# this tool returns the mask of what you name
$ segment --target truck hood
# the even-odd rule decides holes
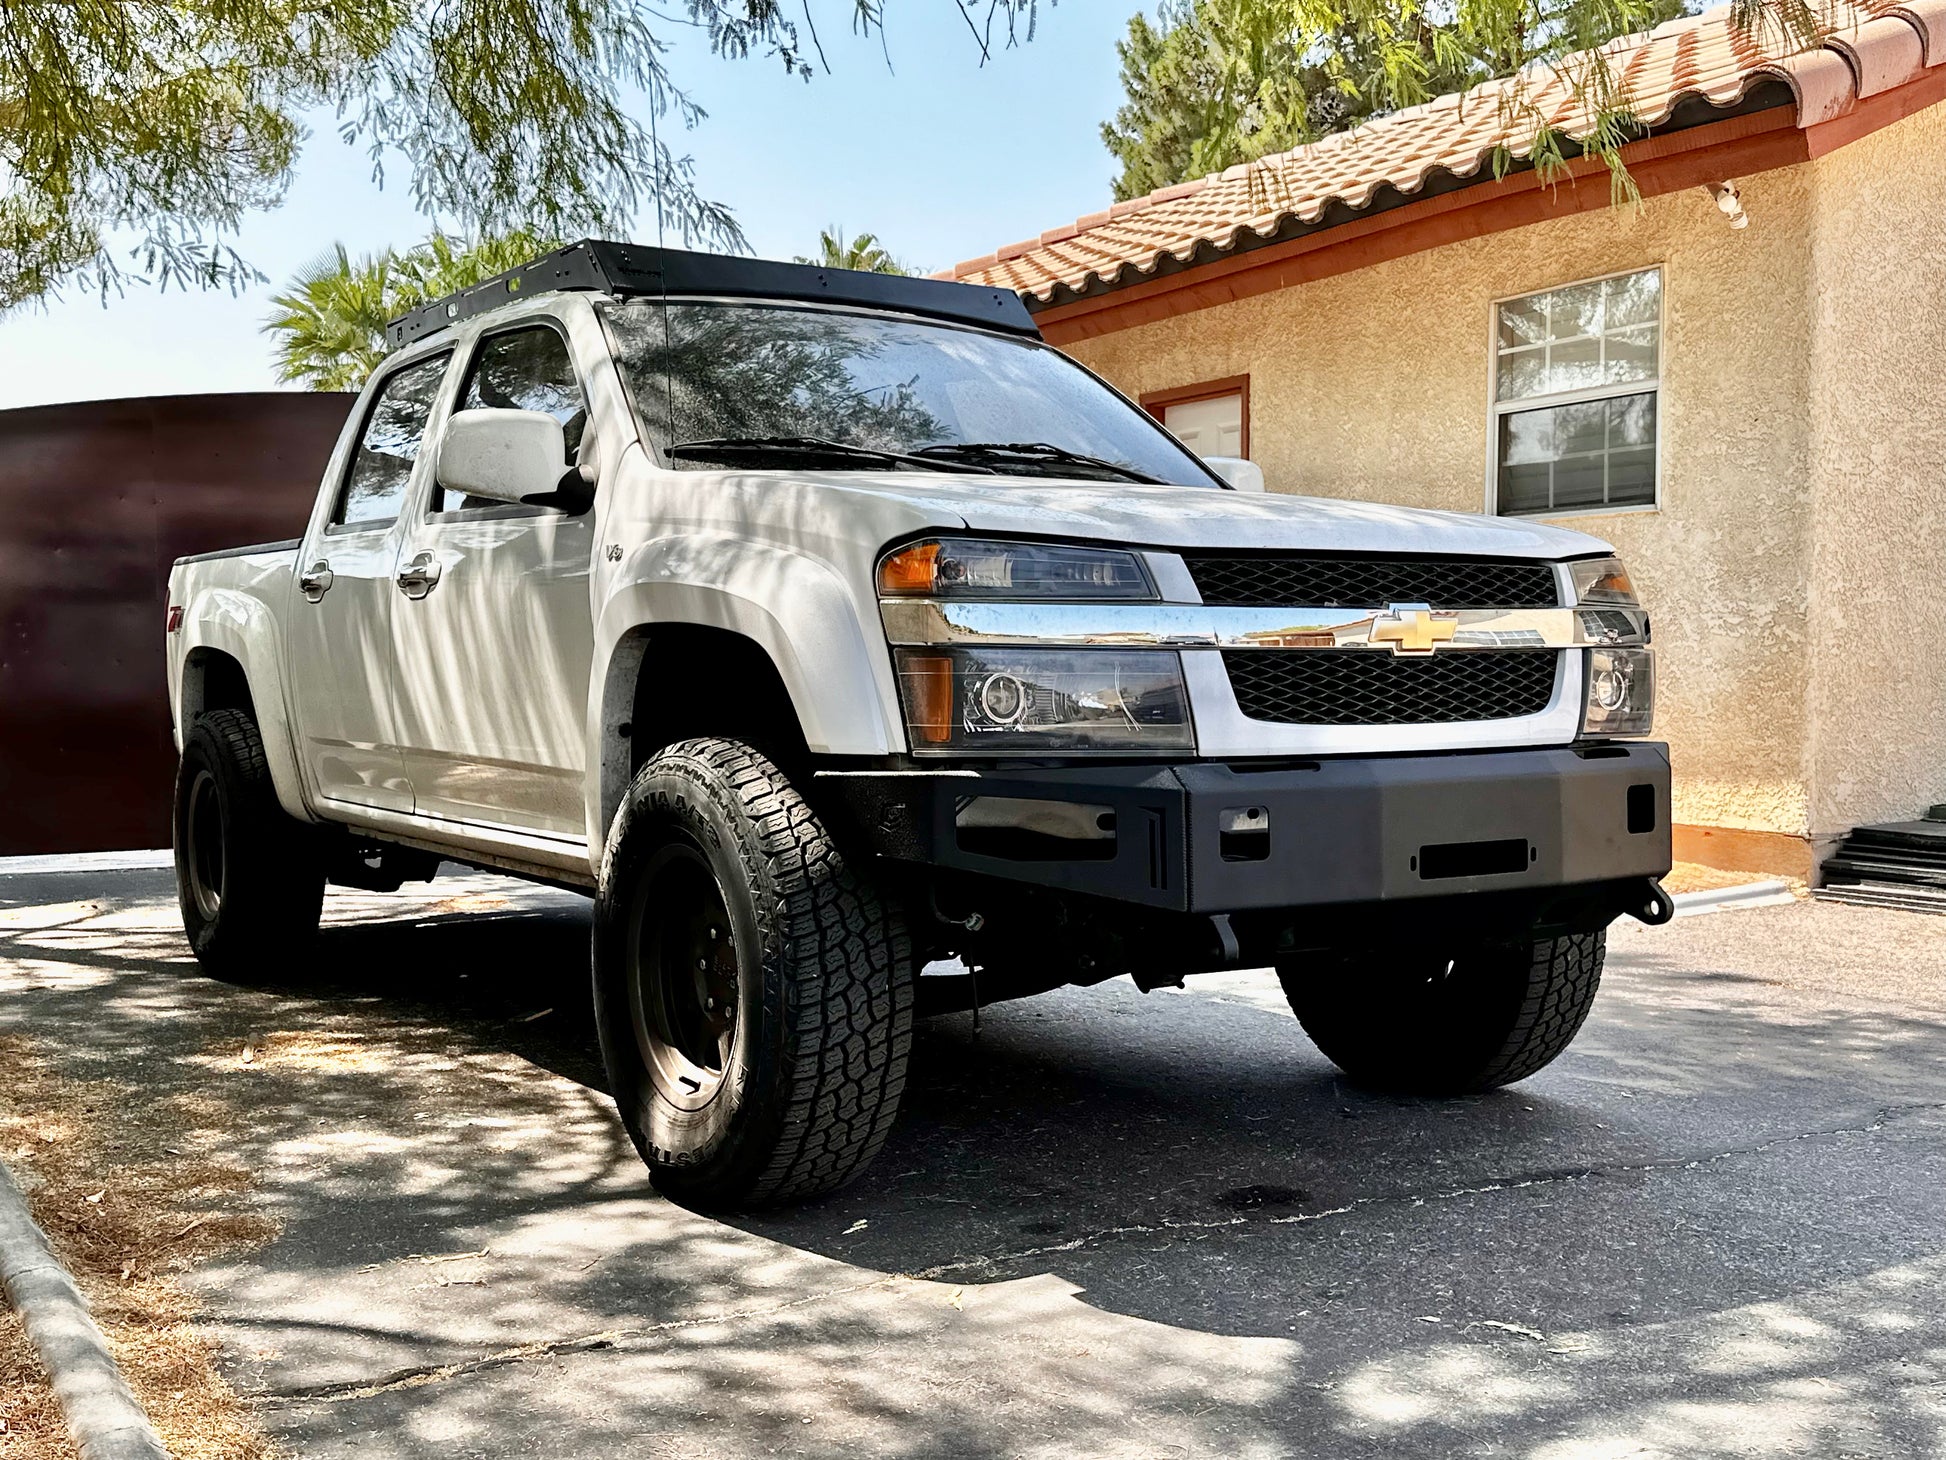
[[[1455,554],[1557,559],[1605,552],[1609,545],[1594,537],[1528,520],[1411,508],[1353,500],[1233,492],[1208,488],[915,473],[804,473],[797,479],[903,504],[943,527],[954,525],[995,534],[1073,538],[1142,547]]]

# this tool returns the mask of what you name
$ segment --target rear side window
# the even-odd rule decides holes
[[[586,403],[563,336],[549,326],[535,326],[493,334],[482,341],[467,373],[457,409],[514,409],[547,413],[562,424],[565,443],[563,469],[576,458],[587,423]],[[435,486],[430,510],[437,512],[501,506],[486,499],[468,498]]]
[[[370,410],[348,474],[331,519],[333,526],[375,526],[397,518],[424,440],[432,407],[451,356],[442,354],[410,365],[391,376],[382,386]]]

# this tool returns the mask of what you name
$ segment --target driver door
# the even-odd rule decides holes
[[[569,516],[556,509],[499,503],[450,494],[430,480],[402,537],[394,623],[402,752],[419,816],[560,837],[585,847],[583,736],[593,645],[589,590],[594,513]],[[571,464],[588,426],[586,396],[562,332],[549,318],[537,317],[481,337],[472,348],[453,411],[488,407],[546,411],[562,422]]]

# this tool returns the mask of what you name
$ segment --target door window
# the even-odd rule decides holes
[[[368,528],[384,525],[397,517],[425,436],[431,409],[451,356],[443,354],[411,364],[393,374],[379,390],[368,415],[348,473],[330,521],[331,526]]]
[[[563,469],[576,458],[587,423],[585,399],[572,364],[565,339],[552,327],[540,325],[490,335],[481,342],[463,385],[458,410],[488,408],[536,411],[551,415],[562,424],[566,450]],[[435,486],[430,510],[434,512],[461,511],[505,505],[487,499],[470,497]]]

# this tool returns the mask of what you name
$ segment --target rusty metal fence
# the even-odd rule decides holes
[[[255,393],[129,399],[0,411],[0,855],[164,847],[170,842],[169,801],[174,768],[164,671],[165,595],[170,564],[179,556],[301,534],[321,473],[353,399],[343,394]]]

